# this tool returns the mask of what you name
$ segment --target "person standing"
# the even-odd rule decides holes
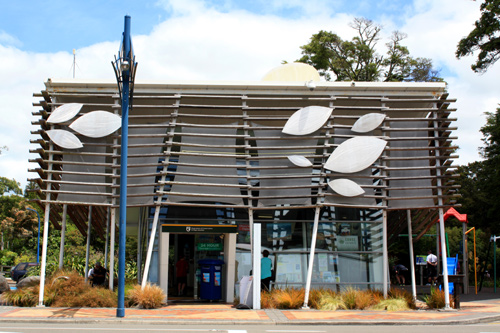
[[[268,257],[269,255],[269,251],[265,249],[262,253],[263,257],[261,260],[261,289],[266,291],[270,291],[270,284],[272,276],[272,260]]]
[[[426,259],[428,278],[428,283],[434,285],[435,285],[437,280],[438,274],[437,269],[438,259],[436,255],[432,254],[432,250],[428,250],[428,255]]]
[[[184,254],[182,256],[178,261],[176,264],[176,273],[178,289],[178,296],[182,296],[184,294],[184,290],[186,286],[187,280],[187,276],[189,265]]]

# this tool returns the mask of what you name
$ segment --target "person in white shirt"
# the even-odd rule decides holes
[[[438,275],[437,268],[438,259],[436,255],[432,254],[432,250],[428,250],[428,255],[426,259],[427,264],[428,282],[433,285],[436,283]]]

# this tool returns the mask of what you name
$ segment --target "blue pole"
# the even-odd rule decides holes
[[[33,211],[37,214],[38,220],[38,230],[37,247],[37,264],[39,264],[40,252],[40,217],[38,211],[34,209],[27,207],[27,209]]]
[[[129,62],[129,68],[122,70],[122,103],[121,107],[122,113],[121,140],[121,155],[120,178],[120,196],[119,219],[119,244],[118,267],[118,298],[117,317],[125,317],[124,299],[125,279],[125,254],[126,232],[126,215],[127,193],[127,171],[128,149],[128,122],[129,100],[129,84],[130,66],[132,66],[132,59],[129,59],[131,49],[130,36],[130,16],[125,16],[125,20],[123,38],[123,57]]]

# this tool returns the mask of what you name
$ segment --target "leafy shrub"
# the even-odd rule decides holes
[[[128,296],[129,306],[137,306],[141,308],[149,309],[160,308],[164,302],[165,298],[165,295],[162,289],[159,286],[148,284],[142,290],[141,285],[137,285],[132,289],[128,292]]]
[[[0,265],[7,266],[13,266],[15,265],[15,261],[18,255],[15,252],[7,250],[4,250],[0,251]]]
[[[18,263],[27,262],[36,262],[36,258],[32,255],[26,254],[22,254],[24,255],[18,256],[15,259],[14,265],[17,265]]]

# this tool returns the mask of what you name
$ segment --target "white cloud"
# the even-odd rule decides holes
[[[0,44],[6,45],[10,45],[14,46],[19,47],[22,45],[21,41],[19,40],[15,37],[10,35],[4,31],[0,30]]]
[[[345,39],[352,39],[353,31],[347,24],[353,20],[353,15],[338,13],[332,16],[333,8],[321,0],[317,1],[314,9],[299,18],[286,18],[268,14],[255,14],[240,10],[231,10],[231,5],[227,1],[222,12],[207,6],[203,2],[194,0],[161,1],[171,17],[160,23],[147,35],[133,35],[134,48],[139,64],[136,81],[153,80],[259,80],[272,68],[279,65],[282,60],[293,61],[301,56],[299,47],[307,43],[312,35],[322,29],[335,32]],[[438,2],[429,0],[415,0],[415,9],[407,12],[404,26],[398,26],[396,21],[383,20],[384,31],[387,35],[395,28],[408,34],[406,41],[412,55],[432,58],[437,66],[445,67],[449,86],[450,98],[457,98],[458,136],[460,163],[466,163],[478,159],[477,148],[482,144],[479,129],[484,123],[483,111],[494,111],[499,100],[500,87],[496,83],[500,70],[500,64],[495,65],[483,76],[475,74],[469,68],[472,59],[456,60],[454,54],[456,45],[461,37],[467,34],[479,14],[477,2],[444,0]],[[21,51],[0,34],[0,71],[3,79],[0,83],[0,90],[3,94],[0,112],[0,146],[8,145],[10,150],[0,157],[0,175],[18,180],[24,185],[27,177],[28,159],[39,157],[28,153],[30,147],[29,140],[34,138],[28,131],[36,129],[29,123],[37,119],[30,114],[38,109],[30,105],[40,98],[30,98],[32,93],[38,92],[44,88],[43,83],[49,78],[72,77],[73,54],[69,53],[31,53]],[[119,48],[118,35],[116,41],[91,45],[77,50],[76,78],[96,78],[115,79],[110,63]],[[300,1],[291,5],[308,7],[311,3]],[[270,6],[285,6],[284,2],[271,2]]]

